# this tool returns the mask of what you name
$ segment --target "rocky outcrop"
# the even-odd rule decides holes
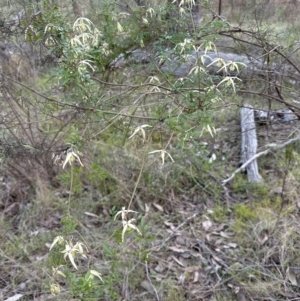
[[[186,77],[196,65],[205,67],[208,73],[213,75],[230,76],[236,76],[243,79],[248,79],[254,76],[266,76],[267,74],[272,77],[277,78],[283,75],[292,80],[298,80],[297,77],[290,66],[277,63],[275,63],[268,65],[262,60],[244,55],[234,54],[234,53],[194,51],[183,58],[177,55],[173,54],[170,50],[166,50],[165,55],[159,55],[151,51],[141,49],[137,49],[125,54],[122,54],[113,61],[110,65],[111,68],[121,68],[131,64],[147,64],[154,63],[163,73],[169,73],[176,77]]]

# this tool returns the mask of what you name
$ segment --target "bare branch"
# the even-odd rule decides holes
[[[268,149],[264,151],[258,153],[251,158],[247,161],[240,167],[234,171],[230,177],[222,181],[222,185],[224,186],[225,185],[234,178],[237,173],[243,170],[252,162],[258,158],[271,152],[276,150],[281,149],[295,142],[300,140],[300,135],[298,135],[298,136],[287,141],[282,144],[278,145],[273,145]]]

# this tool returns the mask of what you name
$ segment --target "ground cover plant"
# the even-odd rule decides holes
[[[264,299],[297,300],[299,279],[298,121],[299,117],[298,86],[299,81],[297,32],[298,20],[284,21],[300,6],[296,3],[284,4],[268,1],[247,5],[245,15],[242,1],[231,1],[236,8],[230,8],[220,1],[215,4],[208,1],[107,1],[66,1],[64,5],[54,1],[3,3],[0,51],[1,57],[1,135],[0,140],[2,181],[0,199],[0,300],[259,300]],[[246,174],[238,173],[228,180],[240,163],[240,107],[248,104],[269,114],[262,124],[257,124],[260,151],[269,150],[267,155],[259,157],[259,168],[264,181],[258,184],[248,183]],[[292,138],[294,142],[278,147]]]

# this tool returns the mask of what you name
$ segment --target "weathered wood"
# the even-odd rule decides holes
[[[298,136],[289,140],[284,142],[284,143],[277,145],[278,144],[273,144],[267,149],[263,151],[258,153],[254,156],[252,157],[241,166],[232,173],[231,176],[226,179],[222,181],[222,186],[224,186],[235,177],[236,174],[244,170],[245,170],[245,168],[255,160],[257,160],[259,157],[264,156],[270,153],[278,150],[284,148],[289,145],[300,141],[300,135],[298,135]]]
[[[243,164],[256,155],[258,143],[254,115],[254,109],[249,105],[247,105],[241,109],[241,125],[242,137],[241,152],[242,164]],[[253,160],[246,168],[249,183],[257,183],[263,180],[260,174],[259,175],[257,160]]]

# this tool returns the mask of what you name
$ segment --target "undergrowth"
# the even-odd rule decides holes
[[[264,23],[238,22],[238,30],[210,8],[207,1],[175,1],[171,3],[150,1],[141,6],[113,1],[90,3],[96,9],[82,8],[90,18],[78,17],[78,7],[62,7],[58,3],[52,7],[46,1],[26,6],[26,14],[14,32],[14,40],[7,31],[2,34],[14,43],[4,46],[13,53],[24,56],[22,49],[15,46],[24,39],[31,45],[35,55],[39,45],[41,59],[48,54],[53,60],[51,67],[37,67],[39,74],[33,85],[32,78],[18,78],[14,72],[5,73],[5,61],[1,72],[1,128],[0,147],[1,159],[0,216],[0,265],[0,301],[20,293],[23,300],[201,300],[237,300],[269,298],[280,300],[288,296],[295,298],[300,280],[297,271],[299,265],[298,180],[299,147],[297,143],[261,158],[259,164],[264,180],[258,184],[248,184],[247,174],[239,173],[226,185],[221,184],[240,165],[240,141],[239,108],[245,103],[244,95],[252,95],[247,101],[260,109],[277,110],[287,103],[297,112],[296,101],[290,101],[298,92],[292,88],[290,76],[280,72],[279,60],[299,59],[294,53],[295,35],[293,31],[275,47],[277,32]],[[220,57],[210,64],[220,70],[212,75],[205,61],[206,56],[219,53],[218,44],[222,35],[251,58],[254,52],[267,59],[261,63],[271,67],[274,63],[281,82],[274,81],[267,69],[248,83],[236,77],[243,68],[243,62],[225,61]],[[261,150],[297,134],[297,122],[263,125],[257,128]],[[198,53],[196,60],[187,73],[179,77],[174,76],[172,68],[186,66],[192,52]],[[147,56],[140,62],[130,61],[131,50],[147,50]],[[199,7],[204,10],[203,23],[196,25],[193,18]],[[116,67],[116,61],[124,59],[124,66]],[[162,72],[163,63],[167,65],[167,72]],[[242,27],[251,24],[248,31]],[[11,53],[7,60],[13,60]]]

